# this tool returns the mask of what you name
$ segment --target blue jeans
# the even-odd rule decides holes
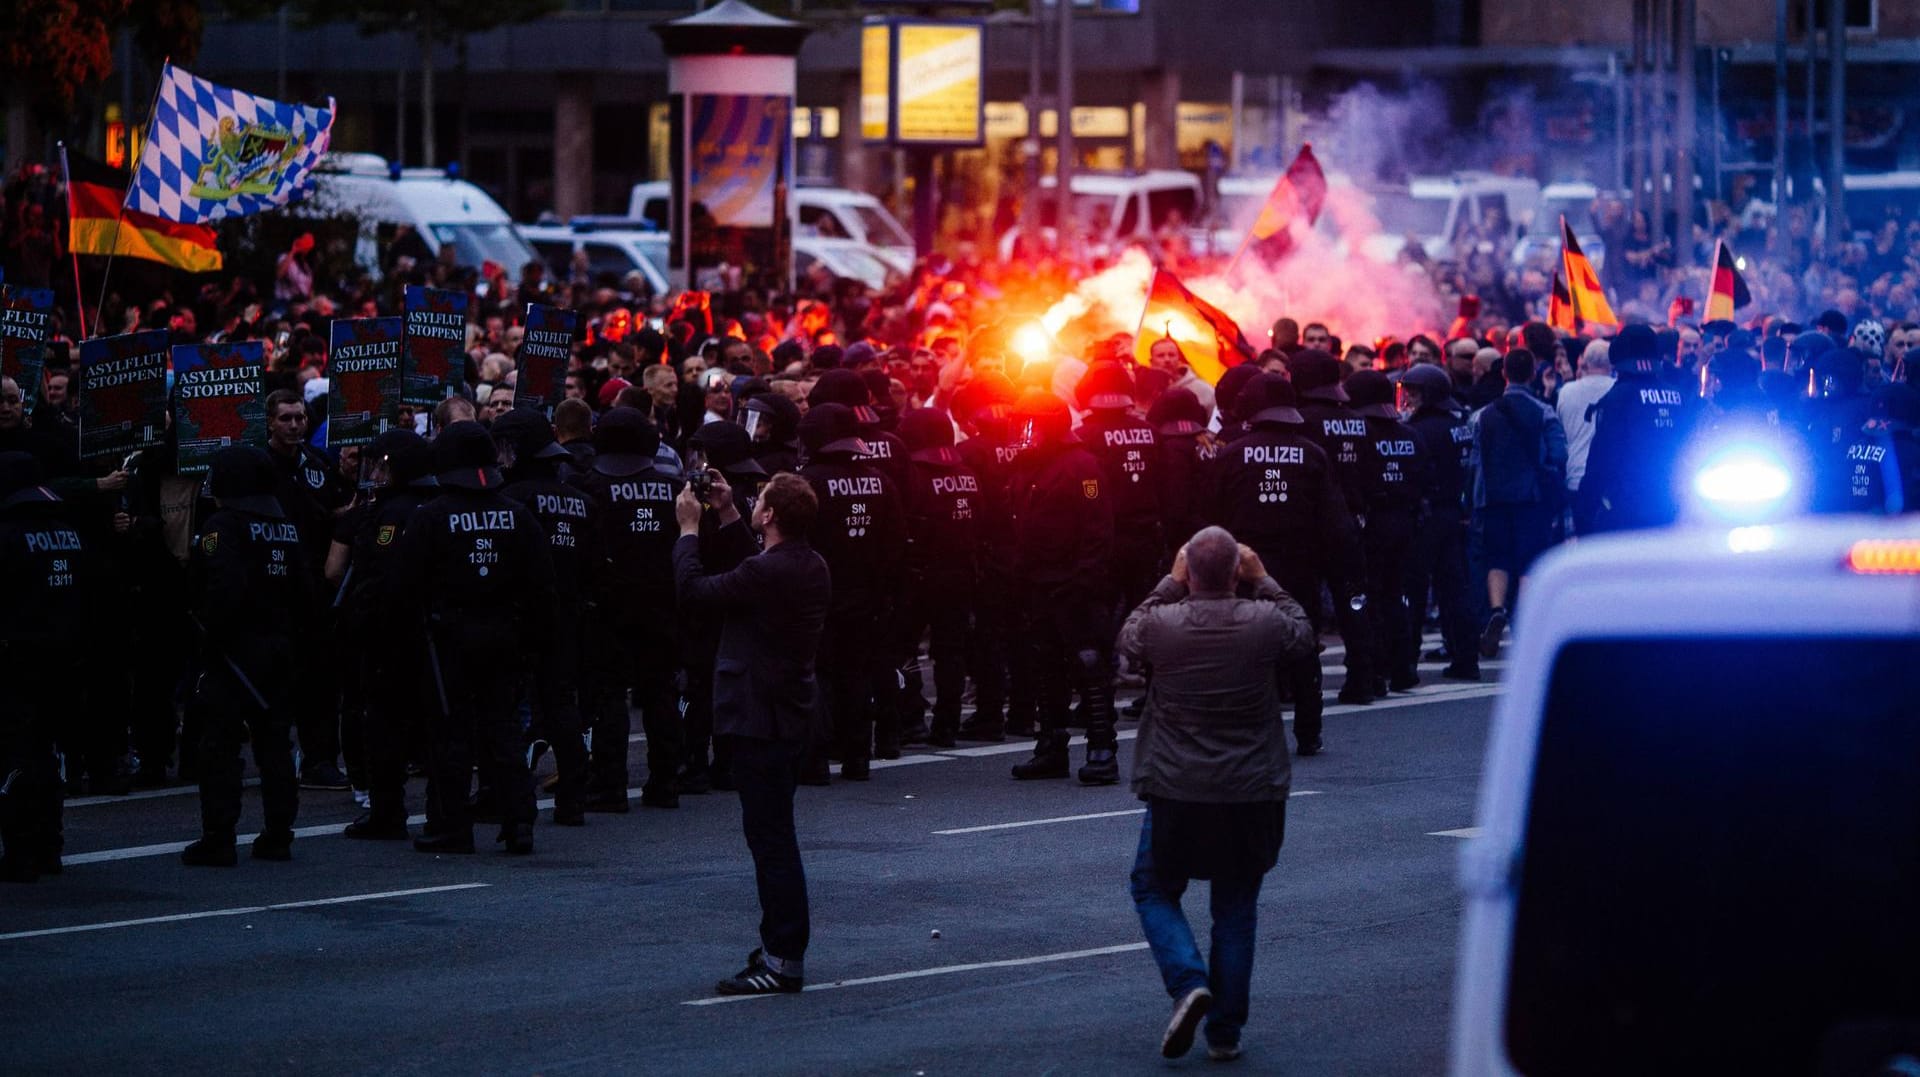
[[[1180,904],[1189,881],[1186,877],[1166,875],[1156,870],[1151,850],[1153,813],[1150,806],[1142,826],[1140,843],[1131,877],[1131,890],[1145,935],[1170,997],[1177,999],[1196,988],[1209,987],[1214,1001],[1203,1030],[1208,1044],[1215,1046],[1237,1045],[1248,1016],[1256,936],[1257,900],[1264,876],[1217,878],[1211,882],[1210,904],[1213,921],[1209,961],[1203,961],[1194,935]]]

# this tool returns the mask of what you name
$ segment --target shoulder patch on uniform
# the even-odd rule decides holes
[[[1099,481],[1096,479],[1087,479],[1083,481],[1083,494],[1086,499],[1091,500],[1097,500],[1099,496]]]
[[[396,525],[388,524],[380,526],[376,534],[376,544],[383,547],[392,544],[397,531]]]
[[[203,553],[210,556],[214,554],[217,549],[219,536],[217,532],[209,532],[202,537],[200,545]]]

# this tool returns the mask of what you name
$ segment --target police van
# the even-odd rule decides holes
[[[1696,504],[1728,511],[1721,522],[1581,541],[1546,558],[1527,583],[1505,692],[1496,709],[1476,816],[1461,862],[1463,912],[1450,1057],[1452,1074],[1920,1074],[1920,611],[1920,523],[1911,518],[1791,517],[1778,512],[1796,483],[1791,469],[1731,451],[1688,472]]]

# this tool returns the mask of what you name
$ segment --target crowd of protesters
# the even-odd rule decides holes
[[[1514,615],[1529,566],[1552,544],[1581,534],[1670,523],[1681,514],[1671,470],[1710,431],[1751,427],[1806,459],[1815,511],[1901,512],[1914,506],[1916,404],[1902,359],[1919,338],[1914,223],[1890,222],[1868,248],[1760,262],[1744,323],[1688,321],[1676,303],[1693,277],[1640,269],[1631,241],[1608,248],[1627,328],[1573,337],[1543,325],[1527,288],[1505,300],[1484,266],[1441,286],[1474,289],[1488,304],[1448,329],[1408,325],[1406,339],[1342,343],[1337,323],[1279,317],[1261,354],[1208,384],[1176,340],[1155,341],[1144,365],[1126,335],[1058,341],[1049,356],[1020,355],[1013,333],[1091,266],[989,261],[968,250],[929,259],[886,291],[816,277],[791,293],[650,295],[643,281],[455,263],[397,241],[380,278],[318,279],[311,238],[294,242],[268,282],[228,276],[183,293],[108,297],[105,333],[164,327],[178,342],[260,340],[267,351],[269,443],[253,462],[230,458],[207,484],[173,475],[171,453],[152,449],[133,461],[79,461],[70,365],[56,346],[35,394],[0,381],[0,512],[59,518],[87,552],[87,616],[60,628],[90,642],[41,667],[38,725],[9,735],[13,769],[32,773],[59,753],[53,797],[198,781],[214,800],[198,863],[231,862],[240,741],[216,713],[285,691],[291,738],[253,737],[257,765],[275,784],[265,857],[285,855],[297,784],[356,795],[367,809],[354,837],[406,837],[405,768],[430,772],[428,850],[470,851],[473,821],[496,818],[509,851],[531,850],[531,766],[553,751],[556,823],[627,809],[632,711],[648,733],[641,804],[662,809],[733,781],[712,712],[717,625],[676,604],[671,545],[681,489],[744,514],[788,472],[813,492],[770,494],[803,518],[834,576],[803,783],[869,779],[869,763],[910,745],[1037,736],[1017,779],[1068,777],[1068,725],[1089,730],[1081,782],[1117,782],[1115,687],[1152,684],[1113,647],[1120,626],[1201,527],[1224,524],[1347,650],[1342,702],[1359,705],[1418,685],[1423,662],[1445,662],[1441,676],[1476,681]],[[328,322],[398,311],[401,286],[418,282],[470,294],[465,390],[361,450],[326,447]],[[497,586],[441,577],[409,521],[455,511],[448,500],[502,496],[520,504],[549,542],[507,578],[541,582],[561,609],[495,608]],[[211,594],[230,513],[250,505],[293,526],[287,552],[307,586],[285,593],[265,661],[287,670],[284,686],[225,679],[244,596]],[[552,412],[517,398],[517,353],[528,302],[575,308],[584,325]],[[1299,755],[1322,751],[1320,661],[1285,663]],[[8,186],[6,262],[29,282],[42,254],[31,184]],[[58,869],[60,842],[43,830],[8,828],[6,874],[19,879]],[[406,730],[421,714],[484,711],[460,752]],[[8,606],[8,639],[32,637],[31,607]],[[712,519],[702,523],[703,557],[726,561]],[[463,619],[469,630],[442,637],[425,625]],[[56,341],[74,336],[71,313],[57,313]],[[1445,642],[1422,653],[1430,614]],[[9,819],[35,783],[7,791]]]

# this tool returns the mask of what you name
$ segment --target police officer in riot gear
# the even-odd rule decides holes
[[[1343,368],[1336,358],[1316,349],[1307,349],[1290,357],[1289,370],[1307,433],[1329,458],[1334,478],[1352,517],[1364,516],[1366,495],[1360,449],[1367,436],[1365,421],[1346,406],[1349,398],[1340,382]],[[1326,581],[1333,599],[1335,619],[1345,646],[1345,682],[1337,698],[1344,704],[1367,704],[1374,698],[1376,668],[1365,600],[1367,575],[1363,554],[1356,548],[1343,564],[1328,564]],[[1312,596],[1318,592],[1306,592],[1301,602],[1310,608],[1318,604]]]
[[[588,764],[580,695],[581,626],[585,620],[586,594],[602,561],[602,532],[595,505],[585,492],[561,480],[562,471],[572,471],[572,455],[556,441],[551,424],[534,409],[518,408],[494,420],[491,430],[506,484],[502,494],[526,507],[546,535],[553,563],[557,614],[556,633],[544,664],[531,679],[534,722],[528,734],[530,742],[547,744],[555,755],[556,777],[552,818],[557,825],[583,826]]]
[[[1364,489],[1365,524],[1362,530],[1367,576],[1367,610],[1378,656],[1375,668],[1392,691],[1409,691],[1420,683],[1411,657],[1417,654],[1420,635],[1403,592],[1410,552],[1425,514],[1432,480],[1427,457],[1414,430],[1400,421],[1394,385],[1383,372],[1360,370],[1345,383],[1354,412],[1364,420],[1368,432],[1360,447],[1360,475]]]
[[[820,506],[809,541],[828,564],[832,578],[832,599],[819,656],[819,677],[843,779],[867,781],[877,734],[882,748],[897,744],[895,730],[875,728],[889,711],[875,708],[877,690],[893,691],[893,669],[888,661],[892,604],[899,591],[905,548],[905,526],[899,490],[871,460],[871,447],[860,435],[860,423],[851,407],[834,403],[812,405],[798,427],[806,458],[799,474],[812,485]],[[825,779],[824,760],[810,759],[803,767],[803,781],[820,785]]]
[[[959,725],[972,601],[978,578],[978,554],[981,538],[981,492],[978,478],[955,451],[953,426],[944,412],[917,408],[901,417],[899,430],[910,452],[911,470],[905,498],[909,547],[904,623],[912,659],[917,659],[917,640],[926,632],[934,671],[935,699],[928,743],[937,747],[954,747]],[[906,702],[922,698],[917,661],[905,689]]]
[[[217,506],[194,545],[192,570],[197,616],[204,633],[203,673],[198,689],[203,717],[199,764],[203,837],[183,850],[182,861],[190,866],[231,866],[236,863],[235,832],[241,809],[241,744],[249,743],[259,773],[265,826],[251,848],[255,859],[290,860],[298,796],[290,736],[298,670],[294,661],[313,626],[319,599],[300,533],[275,496],[275,465],[261,449],[234,447],[220,451],[211,462],[208,485]]]
[[[1146,420],[1154,427],[1159,455],[1162,519],[1166,558],[1172,558],[1192,535],[1204,527],[1207,513],[1211,508],[1211,496],[1203,485],[1211,476],[1211,462],[1217,453],[1218,441],[1207,431],[1208,411],[1189,389],[1175,387],[1162,394],[1149,409]]]
[[[979,585],[973,605],[974,631],[967,665],[976,689],[975,714],[960,725],[958,739],[1001,742],[1009,728],[1032,732],[1033,698],[1023,650],[1014,645],[1020,606],[1014,573],[1015,553],[1008,501],[1010,472],[1017,452],[1010,435],[1010,414],[1018,394],[1010,381],[996,372],[981,373],[955,391],[951,411],[968,437],[955,448],[961,460],[975,475],[982,492],[979,501]]]
[[[909,461],[906,446],[898,436],[885,430],[884,417],[872,398],[868,384],[857,372],[841,367],[823,372],[808,396],[809,409],[824,403],[842,404],[852,410],[858,423],[859,437],[868,448],[855,459],[880,469],[896,490],[903,488],[908,478]]]
[[[1904,512],[1905,485],[1890,426],[1880,417],[1875,399],[1862,392],[1866,357],[1850,347],[1829,349],[1814,358],[1809,374],[1809,395],[1802,412],[1812,476],[1810,510],[1818,514]]]
[[[641,802],[649,807],[678,808],[677,773],[682,757],[681,726],[675,695],[674,594],[671,555],[675,535],[673,502],[681,482],[657,469],[658,432],[637,409],[618,407],[607,410],[593,434],[597,454],[592,471],[573,480],[594,501],[601,524],[603,562],[588,600],[590,606],[587,679],[592,741],[586,807],[590,812],[628,812],[629,689],[641,714],[646,736],[648,773]]]
[[[1215,521],[1252,549],[1289,594],[1316,596],[1330,568],[1339,567],[1359,543],[1352,519],[1325,452],[1309,434],[1310,427],[1297,406],[1293,385],[1278,374],[1262,374],[1247,382],[1231,404],[1247,429],[1241,437],[1221,449],[1215,463]],[[1311,757],[1323,749],[1323,699],[1318,652],[1290,665],[1288,672],[1295,708],[1294,729],[1298,754]],[[1322,629],[1317,602],[1303,604],[1317,633]]]
[[[400,841],[408,838],[405,784],[409,748],[414,744],[418,717],[429,704],[421,676],[426,660],[423,637],[399,615],[400,539],[422,506],[439,493],[432,466],[432,446],[409,430],[390,430],[380,434],[364,452],[362,464],[372,478],[372,500],[352,510],[335,537],[350,549],[340,602],[343,636],[357,644],[360,667],[367,690],[362,739],[370,810],[343,828],[346,838]]]
[[[754,458],[768,477],[783,471],[798,471],[800,450],[797,432],[801,413],[794,401],[776,392],[768,392],[749,398],[742,410],[742,425],[752,442]]]
[[[1671,525],[1679,516],[1678,461],[1690,435],[1697,406],[1683,388],[1660,378],[1664,358],[1652,329],[1639,323],[1623,327],[1610,343],[1609,358],[1616,373],[1616,384],[1591,408],[1594,430],[1585,474],[1576,495],[1585,534]]]
[[[1026,643],[1033,672],[1040,730],[1034,757],[1012,768],[1016,779],[1067,778],[1069,771],[1069,696],[1076,687],[1086,706],[1088,748],[1078,776],[1084,784],[1113,784],[1119,780],[1113,694],[1111,559],[1114,537],[1112,501],[1100,463],[1072,434],[1070,410],[1064,401],[1043,389],[1028,389],[1012,412],[1020,450],[1010,477],[1009,502],[1016,555],[1016,577],[1025,606]]]
[[[1448,679],[1479,681],[1478,641],[1469,607],[1467,547],[1470,513],[1467,499],[1472,430],[1466,410],[1453,399],[1453,379],[1436,365],[1422,364],[1407,369],[1398,379],[1401,408],[1419,441],[1429,467],[1428,511],[1411,550],[1404,579],[1405,601],[1412,622],[1406,649],[1391,657],[1393,671],[1414,671],[1420,658],[1422,625],[1430,596],[1438,608],[1442,636],[1450,661],[1441,676]]]
[[[60,778],[54,751],[56,721],[70,710],[66,694],[78,680],[73,645],[81,636],[91,564],[80,533],[66,520],[60,498],[44,486],[41,464],[30,453],[0,452],[0,661],[10,672],[6,702],[0,705],[0,873],[0,881],[32,882],[42,874],[59,874],[62,847]]]
[[[734,790],[726,738],[714,737],[713,684],[723,618],[711,610],[682,608],[680,625],[685,708],[683,718],[685,753],[679,791],[688,794],[704,793],[712,789]],[[755,435],[741,425],[718,421],[700,426],[689,439],[689,476],[695,474],[694,463],[720,473],[730,490],[731,502],[745,518],[752,518],[760,490],[770,476],[756,455]],[[714,572],[725,572],[739,562],[738,548],[722,539],[716,514],[706,512],[701,519],[699,550],[702,564]],[[758,397],[748,403],[747,422],[757,426],[766,420],[767,411],[756,422],[751,404],[768,398]]]
[[[1161,528],[1163,497],[1157,434],[1153,425],[1132,412],[1134,383],[1125,366],[1108,361],[1095,364],[1081,380],[1077,392],[1089,414],[1075,433],[1084,447],[1098,459],[1112,499],[1115,534],[1112,569],[1117,599],[1115,633],[1126,614],[1139,605],[1159,579],[1165,543]]]
[[[402,537],[403,608],[411,624],[425,631],[433,697],[428,709],[432,722],[426,830],[413,844],[420,852],[473,853],[474,845],[470,790],[477,749],[482,786],[494,790],[501,829],[497,840],[511,854],[532,853],[535,801],[515,707],[522,676],[543,667],[556,632],[555,575],[549,544],[531,512],[501,492],[506,482],[496,466],[497,450],[486,428],[472,420],[450,424],[434,442],[434,460],[442,495],[421,508]]]

